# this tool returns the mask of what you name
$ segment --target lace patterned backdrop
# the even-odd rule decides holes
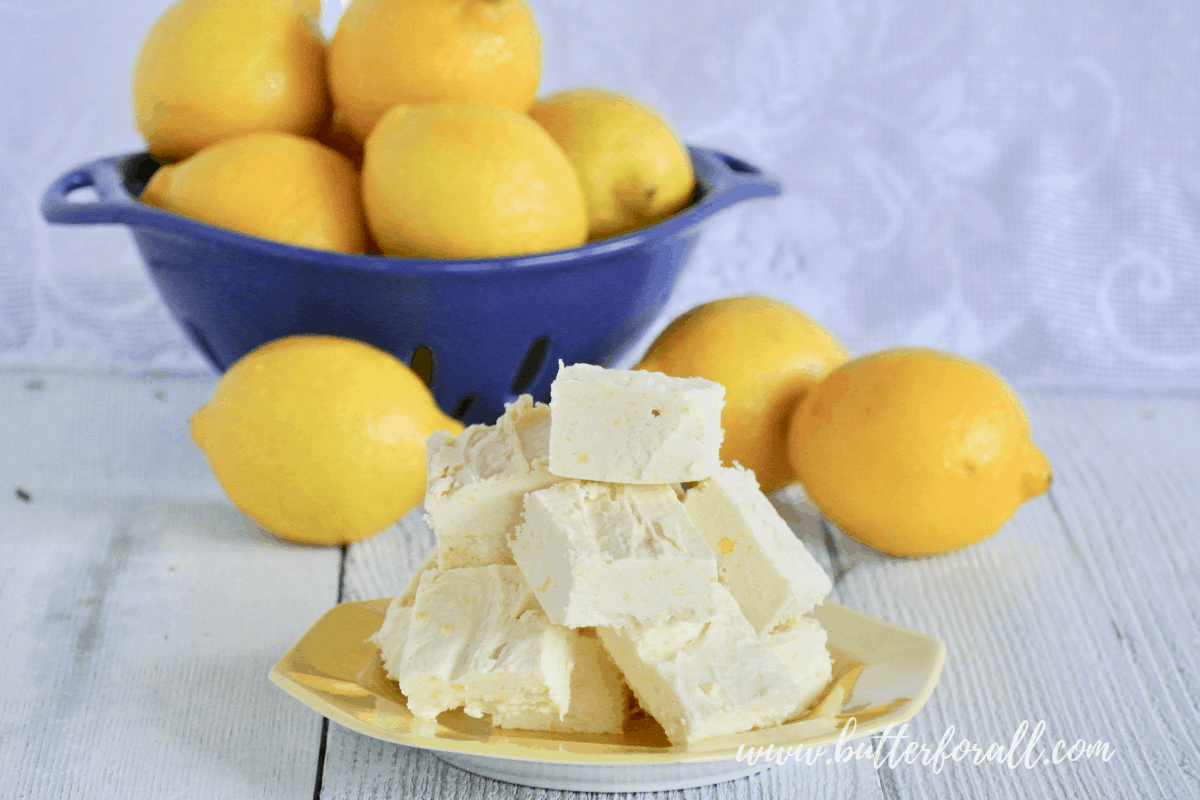
[[[784,196],[737,206],[713,219],[659,326],[696,303],[734,293],[768,293],[788,299],[825,323],[857,353],[907,343],[951,349],[992,364],[1019,387],[1200,391],[1200,94],[1200,4],[1187,0],[1143,4],[1117,0],[764,0],[760,2],[533,0],[544,45],[543,92],[586,83],[626,91],[660,109],[688,142],[733,152],[781,178]],[[134,53],[166,0],[0,0],[0,114],[0,364],[66,365],[100,369],[206,371],[159,301],[126,229],[48,227],[36,212],[40,194],[57,174],[94,157],[140,149],[127,93]],[[331,30],[342,5],[327,1],[325,18]]]

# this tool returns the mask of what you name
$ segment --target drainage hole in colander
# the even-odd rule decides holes
[[[415,349],[410,358],[410,366],[413,370],[421,379],[427,387],[431,387],[433,382],[434,362],[432,351],[427,347],[422,346]]]
[[[454,419],[459,420],[463,419],[471,409],[476,399],[474,395],[467,395],[461,399],[452,411],[451,415]]]
[[[549,343],[547,337],[543,336],[534,341],[530,347],[514,379],[510,392],[515,395],[521,394],[532,382],[536,376],[545,359]]]

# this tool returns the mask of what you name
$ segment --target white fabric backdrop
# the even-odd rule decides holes
[[[699,302],[732,293],[763,292],[786,298],[823,321],[857,353],[900,344],[927,344],[990,362],[1019,387],[1200,391],[1200,150],[1200,5],[1188,0],[1141,4],[1118,0],[765,0],[758,2],[533,0],[544,45],[543,92],[586,83],[629,92],[663,111],[687,141],[736,153],[783,179],[785,196],[738,207],[714,218],[661,323]],[[166,0],[0,0],[0,364],[68,365],[102,369],[195,371],[207,369],[175,326],[145,275],[127,230],[50,227],[37,214],[37,200],[52,178],[81,161],[142,148],[133,127],[128,88],[134,53]],[[330,29],[342,5],[326,2]]]

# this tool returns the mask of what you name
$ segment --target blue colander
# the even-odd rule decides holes
[[[503,404],[524,392],[545,400],[559,361],[608,364],[636,341],[659,314],[697,240],[699,224],[720,209],[742,200],[779,194],[779,184],[748,163],[717,151],[690,147],[698,187],[688,208],[661,223],[629,234],[564,251],[501,259],[441,260],[410,259],[319,251],[265,240],[203,223],[141,203],[137,198],[158,164],[146,153],[100,159],[73,169],[54,181],[43,197],[41,211],[48,222],[63,224],[128,224],[155,285],[192,342],[220,372],[252,349],[271,340],[295,334],[320,333],[357,339],[384,349],[414,367],[426,379],[441,409],[467,423],[492,421],[503,412]],[[67,195],[84,187],[93,187],[96,199],[79,203]]]

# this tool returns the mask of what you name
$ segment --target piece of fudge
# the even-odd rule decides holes
[[[394,600],[405,606],[413,606],[421,578],[425,573],[438,570],[438,554],[436,548],[426,556],[422,564],[415,570],[402,592]]]
[[[560,369],[550,388],[552,417],[549,444],[549,472],[565,478],[629,484],[663,484],[697,481],[709,476],[720,465],[719,452],[723,434],[720,421],[724,402],[724,387],[702,378],[675,378],[658,373],[635,370],[614,370],[583,364],[564,367],[560,361]]]
[[[566,635],[571,664],[569,705],[566,714],[562,716],[555,708],[524,710],[506,705],[493,712],[492,723],[498,727],[580,733],[620,733],[634,706],[632,694],[615,664],[601,644],[594,629],[561,629]],[[381,650],[381,660],[389,677],[400,683],[400,667],[411,621],[417,586],[424,572],[437,572],[436,553],[414,575],[408,587],[392,600],[380,629],[368,639]]]
[[[786,719],[790,720],[801,715],[821,696],[832,677],[832,660],[827,648],[827,633],[816,619],[806,615],[791,618],[774,627],[772,631],[762,637],[781,659],[803,692],[794,713]]]
[[[691,521],[673,486],[631,486],[569,481],[527,494],[523,520],[508,541],[515,560],[552,622],[574,628],[595,626],[622,627],[637,624],[654,624],[671,616],[700,621],[715,612],[712,589],[717,585],[716,558]]]
[[[412,609],[397,675],[411,712],[418,718],[432,719],[444,711],[460,707],[471,716],[493,715],[512,716],[549,712],[561,716],[567,711],[570,693],[571,653],[566,629],[552,625],[515,565],[491,565],[427,572],[422,575]]]
[[[400,680],[400,668],[405,644],[408,638],[408,630],[411,622],[412,606],[401,603],[397,595],[388,606],[384,620],[379,630],[367,638],[380,650],[381,662],[388,677],[399,684]]]
[[[529,395],[523,395],[505,406],[505,413],[492,425],[471,425],[454,437],[447,431],[434,432],[426,441],[427,489],[424,503],[427,519],[437,539],[440,569],[514,563],[505,538],[520,519],[523,496],[560,480],[547,471],[550,428],[550,407],[534,403]]]
[[[623,629],[599,628],[599,636],[625,677],[641,706],[662,725],[672,745],[686,745],[706,738],[780,724],[793,716],[809,701],[806,688],[799,685],[783,660],[751,627],[728,592],[719,583],[712,588],[718,611],[706,622],[671,621],[655,626],[640,626]]]
[[[618,668],[601,643],[594,629],[564,629],[567,633],[573,665],[571,674],[569,707],[563,717],[552,711],[534,711],[519,713],[495,712],[491,718],[496,727],[576,733],[621,733],[634,707],[632,694]]]
[[[385,614],[385,618],[379,630],[367,638],[381,650],[381,661],[388,676],[399,683],[399,670],[411,617],[411,613],[420,581],[425,572],[437,572],[437,554],[435,549],[427,557],[421,566],[415,571],[404,589],[392,599]]]
[[[784,621],[807,613],[831,591],[832,584],[825,572],[759,489],[754,473],[736,464],[731,467],[721,467],[711,476],[687,491],[683,506],[716,555],[719,578],[737,601],[744,615],[759,633],[767,633]]]

